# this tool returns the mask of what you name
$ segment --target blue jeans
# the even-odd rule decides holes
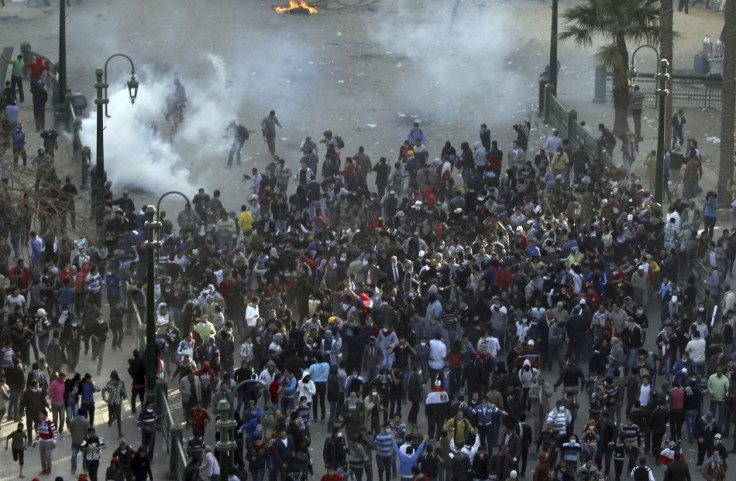
[[[714,413],[717,425],[723,429],[725,426],[724,422],[725,420],[725,401],[719,401],[711,400],[711,405],[710,410]]]
[[[339,415],[338,408],[338,401],[329,401],[330,412],[328,422],[328,429],[331,431],[334,426],[334,424]]]
[[[142,437],[142,441],[141,443],[143,447],[146,447],[149,461],[152,461],[154,453],[155,441],[156,434],[155,431],[150,433],[143,432],[141,433]]]
[[[381,366],[383,368],[385,368],[390,371],[392,370],[394,360],[395,356],[393,353],[388,353],[387,351],[383,351],[383,360]]]
[[[10,399],[8,402],[8,411],[7,418],[10,420],[20,419],[19,404],[22,392],[18,391],[12,390],[10,392]]]
[[[281,407],[282,413],[289,413],[291,408],[292,410],[294,407],[294,395],[290,396],[282,396],[281,401]]]
[[[441,331],[442,336],[443,340],[448,347],[451,347],[457,337],[456,338],[457,329],[451,329],[442,328]]]
[[[263,481],[265,474],[265,467],[263,468],[251,468],[252,481]]]
[[[391,472],[392,458],[389,456],[385,457],[379,454],[376,454],[376,460],[378,475],[379,479],[390,480],[391,478]]]
[[[627,357],[626,366],[629,370],[630,369],[636,366],[638,358],[638,356],[639,348],[629,348],[627,351]]]
[[[76,444],[72,444],[71,467],[72,473],[76,472],[78,466],[77,457],[81,450],[80,445]],[[82,455],[82,469],[87,472],[87,463],[83,452]]]
[[[696,433],[695,428],[698,415],[698,410],[685,410],[686,425],[687,427],[688,439],[690,443],[694,442],[696,438]]]
[[[632,157],[626,154],[623,154],[622,160],[627,172],[627,176],[631,174],[632,162]]]

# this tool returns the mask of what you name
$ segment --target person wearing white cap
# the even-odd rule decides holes
[[[650,283],[644,264],[640,264],[637,269],[637,271],[632,274],[630,280],[633,290],[634,299],[637,305],[648,306],[649,297]]]

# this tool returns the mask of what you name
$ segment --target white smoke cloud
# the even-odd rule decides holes
[[[209,191],[229,184],[230,189],[239,186],[240,174],[230,176],[222,174],[231,143],[225,137],[227,125],[233,119],[249,128],[252,137],[242,150],[243,161],[258,167],[269,159],[266,145],[261,140],[259,122],[273,108],[284,118],[290,118],[300,112],[305,86],[292,81],[306,77],[313,81],[318,72],[308,61],[295,57],[290,42],[284,42],[270,52],[272,56],[281,57],[281,62],[266,62],[261,57],[233,64],[214,54],[204,54],[195,76],[189,77],[172,72],[156,72],[148,66],[136,69],[140,83],[135,103],[131,104],[126,83],[129,77],[121,75],[110,81],[108,110],[111,117],[104,119],[104,139],[105,169],[116,193],[124,188],[154,193],[175,189],[191,195],[202,185]],[[165,97],[174,90],[173,79],[178,76],[185,87],[188,100],[184,113],[184,121],[173,138],[171,134],[172,125],[164,119]],[[94,106],[82,123],[82,142],[91,148],[94,162],[96,145],[96,113]],[[157,136],[150,127],[152,121],[158,126]],[[298,138],[289,140],[295,145]]]
[[[460,3],[452,34],[450,30],[451,14],[456,1],[434,2],[411,0],[399,0],[398,5],[389,11],[385,21],[367,27],[374,31],[373,38],[381,44],[387,56],[395,59],[397,68],[410,69],[414,74],[402,76],[392,90],[397,104],[407,106],[406,115],[422,117],[424,113],[431,112],[431,124],[448,125],[456,123],[467,129],[469,123],[498,120],[516,120],[534,98],[535,84],[515,54],[528,36],[515,25],[514,16],[521,14],[513,9],[486,0],[483,10],[473,1],[466,0]]]

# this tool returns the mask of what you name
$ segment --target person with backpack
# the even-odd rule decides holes
[[[638,461],[638,466],[631,470],[630,474],[631,478],[635,481],[655,481],[655,479],[652,471],[647,465],[646,457],[641,456]]]
[[[246,140],[250,139],[248,130],[245,126],[237,124],[236,120],[232,120],[226,130],[226,134],[225,138],[231,139],[231,145],[228,157],[227,169],[231,168],[233,159],[234,157],[239,167],[241,164],[241,150]]]
[[[450,434],[456,445],[463,446],[468,437],[476,434],[475,429],[470,421],[465,416],[465,411],[461,409],[457,411],[454,417],[450,419],[444,424],[443,429]]]

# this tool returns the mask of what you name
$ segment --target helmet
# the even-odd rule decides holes
[[[38,149],[38,154],[41,155],[45,154],[45,148],[42,147]]]
[[[36,311],[36,315],[39,317],[45,318],[48,315],[45,309],[41,308],[40,308]]]

